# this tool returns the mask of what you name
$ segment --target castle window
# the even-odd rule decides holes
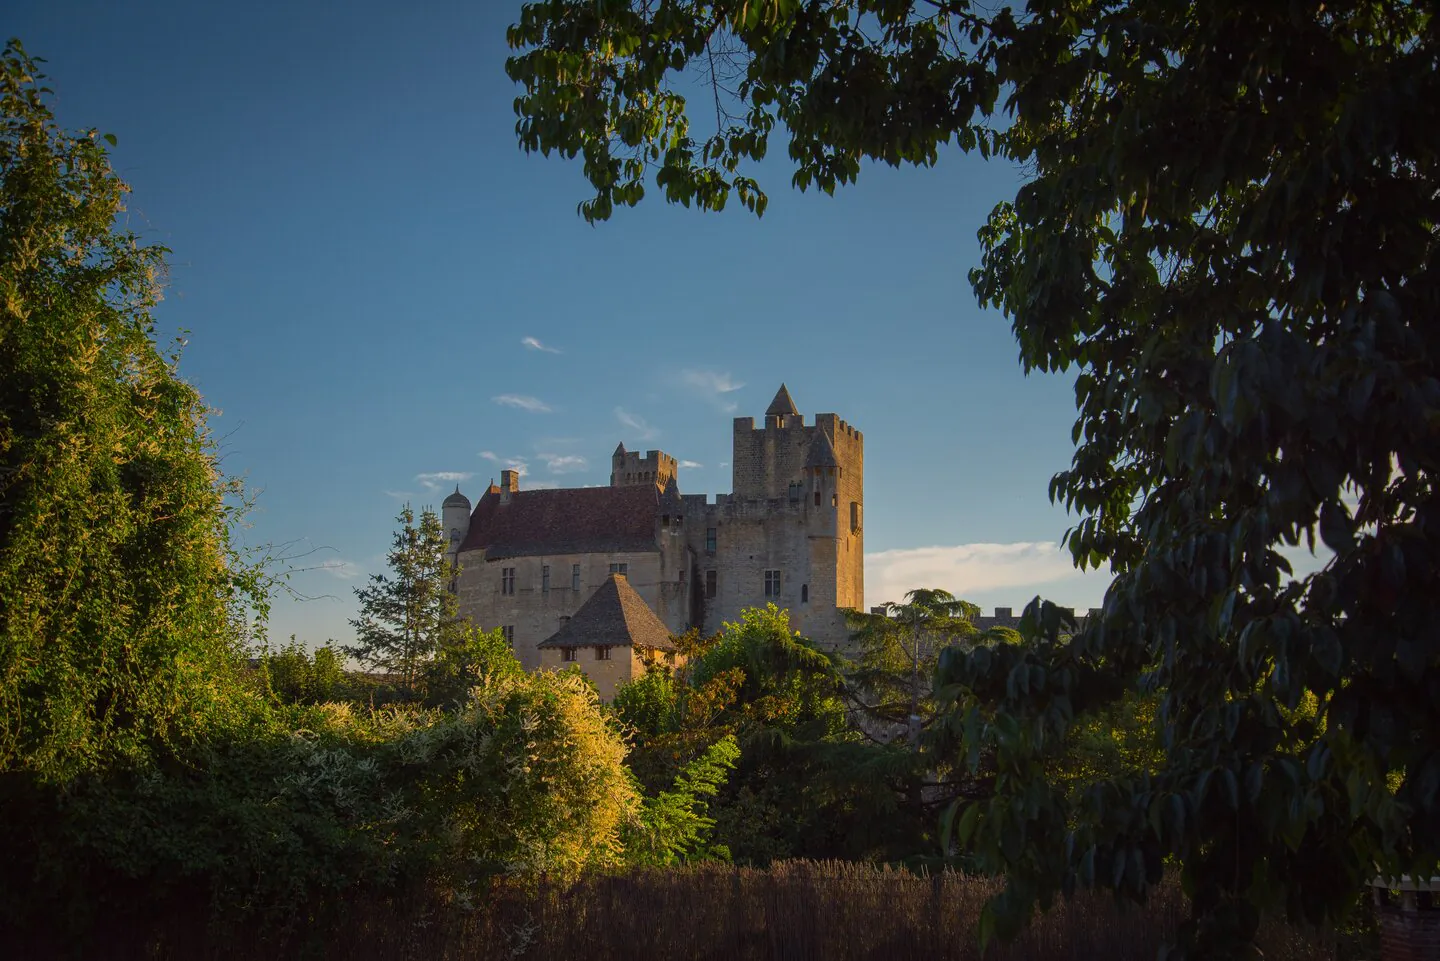
[[[574,648],[567,648],[562,649],[562,657],[564,662],[573,662],[577,660],[577,650]]]
[[[577,563],[572,565],[572,591],[578,592],[580,589],[581,565]]]
[[[515,568],[512,567],[502,568],[501,591],[503,595],[513,595],[515,592]]]
[[[831,505],[833,507],[838,506],[838,494],[832,492]]]
[[[506,642],[514,646],[515,629],[514,625],[507,625],[502,628],[502,634]]]
[[[793,505],[798,504],[801,498],[802,490],[802,485],[798,482],[793,482],[789,484],[788,493],[789,502]]]
[[[801,590],[801,604],[808,603],[808,584],[803,584]]]
[[[821,506],[821,493],[818,489],[814,493],[814,502],[815,506]]]
[[[607,661],[612,659],[611,654],[612,648],[609,646],[598,646],[596,649],[596,660]]]
[[[609,572],[612,574],[617,574],[628,577],[628,563],[611,563],[609,566]]]
[[[776,598],[780,596],[781,574],[780,570],[767,570],[764,572],[765,580],[765,596],[768,598]]]
[[[715,599],[717,592],[717,572],[714,570],[707,570],[705,576],[705,597]]]
[[[548,594],[550,590],[550,565],[542,565],[542,593]]]
[[[669,527],[669,515],[662,515],[662,527]]]
[[[859,531],[861,528],[862,512],[861,505],[856,501],[850,502],[851,526],[852,531]]]
[[[717,546],[717,528],[707,528],[706,535],[706,551],[712,553],[716,552]]]

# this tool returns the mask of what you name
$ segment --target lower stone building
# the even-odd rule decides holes
[[[572,617],[562,618],[560,629],[538,645],[539,667],[560,670],[576,665],[594,682],[602,699],[611,700],[621,684],[641,677],[651,663],[660,662],[670,666],[677,665],[676,648],[669,629],[634,590],[623,574],[611,574]]]

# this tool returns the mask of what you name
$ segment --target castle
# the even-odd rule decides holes
[[[836,415],[822,412],[807,426],[783,383],[757,429],[751,416],[734,419],[731,494],[680,494],[676,459],[662,451],[630,452],[622,444],[613,452],[609,487],[521,490],[518,471],[502,470],[500,485],[490,484],[474,506],[458,489],[443,502],[442,521],[451,541],[450,560],[460,568],[454,584],[460,614],[482,629],[501,628],[527,670],[548,664],[542,643],[556,636],[613,575],[621,575],[620,595],[632,588],[673,635],[695,628],[707,634],[738,618],[742,609],[772,602],[790,611],[792,627],[823,646],[833,647],[847,640],[844,609],[864,610],[863,499],[863,435]],[[591,660],[611,660],[610,648],[597,646]],[[577,659],[572,646],[552,644],[548,648],[564,647],[566,660]],[[620,599],[610,599],[609,609],[620,610]]]

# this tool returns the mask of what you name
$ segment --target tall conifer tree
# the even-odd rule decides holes
[[[356,644],[343,648],[347,654],[375,668],[398,674],[406,687],[413,688],[422,665],[459,630],[455,597],[447,586],[453,572],[445,556],[446,543],[438,516],[430,508],[422,511],[417,525],[413,509],[407,503],[396,519],[400,525],[387,558],[391,574],[374,574],[367,585],[354,590],[361,603],[360,616],[350,621],[356,632]]]

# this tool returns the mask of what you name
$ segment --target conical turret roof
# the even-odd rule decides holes
[[[458,484],[454,492],[446,497],[443,503],[442,507],[463,506],[468,510],[471,506],[469,499],[461,493]]]
[[[622,440],[617,446],[612,456],[624,456],[627,452]]]
[[[783,383],[766,411],[766,416],[784,416],[795,415],[799,412],[785,384]]]

